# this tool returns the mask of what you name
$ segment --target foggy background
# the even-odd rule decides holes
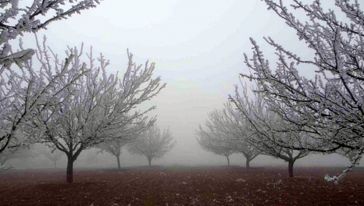
[[[171,132],[177,143],[170,153],[166,154],[163,158],[154,161],[154,165],[226,165],[226,158],[203,150],[196,140],[196,130],[200,124],[204,124],[209,112],[215,109],[220,109],[227,100],[229,94],[234,93],[234,85],[238,83],[238,74],[248,71],[243,62],[243,52],[250,54],[249,36],[256,39],[268,57],[273,57],[273,52],[262,39],[263,36],[270,36],[278,42],[290,49],[304,56],[310,56],[310,51],[305,48],[303,43],[298,41],[294,32],[288,28],[282,20],[266,8],[265,3],[255,0],[201,0],[197,1],[189,0],[125,0],[119,1],[105,0],[97,8],[86,11],[65,21],[61,21],[50,25],[46,31],[39,32],[37,36],[48,35],[48,44],[57,54],[64,54],[65,46],[79,46],[83,41],[85,48],[93,47],[95,56],[101,51],[110,62],[109,71],[123,73],[127,64],[126,48],[134,54],[136,62],[143,63],[148,59],[156,63],[155,75],[159,75],[168,86],[150,103],[156,105],[157,109],[150,114],[158,117],[158,125],[162,128],[170,128]],[[116,167],[114,157],[106,153],[96,154],[98,150],[92,149],[82,153],[75,163],[76,168],[87,167]],[[346,159],[338,155],[312,155],[297,161],[297,166],[313,165],[318,166],[343,166],[349,164]],[[10,164],[17,168],[28,168],[53,167],[53,163],[43,157],[39,157],[11,160]],[[121,156],[121,166],[147,165],[147,161],[141,156],[131,156],[125,149]],[[251,162],[252,166],[286,165],[284,161],[265,156],[260,156]],[[245,165],[242,155],[234,154],[231,159],[231,163],[235,165]],[[23,37],[24,45],[35,48],[28,42],[34,42],[34,35],[28,34]],[[314,74],[308,69],[304,74],[309,76]],[[65,167],[64,159],[58,167]]]

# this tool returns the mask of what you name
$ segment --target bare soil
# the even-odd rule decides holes
[[[364,170],[359,169],[349,174],[341,184],[337,185],[325,182],[323,178],[325,174],[336,174],[340,169],[320,168],[295,168],[296,177],[289,179],[285,168],[253,168],[248,171],[239,167],[187,167],[155,167],[151,168],[130,168],[119,171],[115,170],[75,170],[75,182],[71,184],[65,183],[65,170],[30,170],[26,171],[14,170],[4,173],[0,173],[0,205],[75,205],[90,206],[105,205],[109,206],[128,205],[161,205],[165,206],[182,205],[293,205],[364,205]]]

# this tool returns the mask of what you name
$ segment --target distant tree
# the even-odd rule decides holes
[[[120,157],[122,150],[123,147],[131,141],[128,139],[116,139],[114,140],[105,142],[97,146],[97,147],[101,149],[101,152],[105,151],[106,152],[112,155],[116,158],[118,171],[119,170],[121,169],[120,158]]]
[[[238,140],[233,142],[235,142],[235,147],[234,151],[238,152],[238,153],[242,154],[245,159],[245,165],[246,169],[250,169],[250,164],[257,156],[261,154],[261,151],[255,147],[255,146],[245,139],[244,140],[238,139]]]
[[[8,159],[3,152],[2,154],[1,152],[0,157],[0,172],[3,171],[9,170],[11,168],[10,166],[6,164],[8,160]]]
[[[20,147],[16,148],[15,150],[15,148],[7,150],[1,153],[0,154],[0,172],[3,171],[11,169],[12,167],[9,163],[10,160],[16,159],[20,159],[31,158],[37,156],[37,153],[30,147]]]
[[[15,152],[13,151],[8,150],[5,152],[0,153],[0,172],[3,171],[4,171],[8,170],[12,168],[8,163],[8,161],[15,158],[14,156]]]
[[[172,149],[175,144],[175,142],[169,130],[167,129],[163,131],[156,126],[153,126],[149,128],[149,129],[142,133],[140,135],[134,142],[130,143],[128,148],[129,152],[133,154],[142,155],[146,157],[148,161],[148,165],[151,166],[152,164],[152,160],[155,159],[160,158],[163,156]]]
[[[264,0],[268,7],[292,29],[296,32],[299,39],[303,41],[312,52],[312,57],[302,57],[290,51],[269,37],[264,40],[276,50],[277,60],[273,65],[267,60],[256,42],[252,38],[252,57],[245,56],[245,63],[250,69],[249,74],[241,74],[246,78],[255,80],[259,86],[259,92],[272,110],[286,123],[281,126],[290,125],[288,129],[302,132],[311,143],[305,146],[295,145],[291,149],[306,150],[325,153],[331,153],[340,150],[346,152],[352,164],[338,176],[329,179],[337,182],[356,165],[358,165],[364,152],[364,128],[363,124],[364,120],[364,57],[363,53],[364,41],[364,13],[358,1],[349,0],[335,1],[335,9],[325,10],[319,0],[306,4],[297,0],[290,2],[288,8],[283,1]],[[315,77],[311,79],[301,75],[309,69],[315,70]],[[299,10],[307,15],[298,16]]]
[[[243,95],[239,94],[237,89],[235,97],[229,97],[240,111],[242,116],[245,117],[246,121],[250,123],[250,132],[248,140],[255,148],[259,149],[262,154],[269,155],[283,160],[288,162],[288,171],[289,177],[293,177],[293,171],[294,163],[299,159],[303,158],[309,154],[309,150],[297,150],[291,149],[291,147],[300,146],[305,146],[308,144],[306,139],[303,138],[302,133],[293,130],[278,130],[283,127],[284,122],[279,116],[272,112],[259,95],[256,95],[250,98],[245,87],[243,91]],[[282,146],[283,142],[285,146]]]
[[[249,130],[249,123],[240,112],[239,110],[235,109],[231,103],[227,103],[224,108],[222,118],[218,121],[215,122],[217,123],[216,127],[220,129],[224,133],[225,133],[230,141],[232,141],[233,149],[236,152],[241,153],[245,157],[246,161],[245,165],[248,170],[250,167],[250,162],[254,159],[261,153],[259,149],[257,149],[254,145],[250,143],[249,138],[250,133]]]
[[[58,150],[53,150],[49,151],[46,151],[41,154],[47,158],[47,159],[51,161],[55,169],[56,167],[57,169],[57,162],[61,160],[64,155],[64,153]]]
[[[154,120],[150,120],[146,118],[144,118],[134,122],[133,125],[126,125],[125,128],[126,129],[122,132],[123,138],[113,139],[110,141],[106,141],[96,146],[96,148],[100,148],[102,153],[104,151],[112,155],[116,158],[117,163],[117,167],[120,171],[121,167],[120,162],[120,157],[122,150],[123,147],[130,143],[135,139],[143,132],[151,126],[154,122]]]
[[[97,60],[98,64],[96,63],[91,50],[87,55],[88,63],[82,63],[83,51],[83,46],[79,49],[75,48],[69,48],[66,53],[71,53],[75,55],[70,63],[70,67],[74,68],[77,72],[85,69],[89,70],[85,75],[76,80],[74,84],[61,92],[58,100],[63,103],[55,105],[40,113],[36,116],[27,131],[34,136],[35,141],[47,144],[53,149],[57,149],[65,153],[67,160],[67,183],[73,183],[73,165],[76,160],[83,151],[106,141],[110,141],[116,139],[122,139],[125,126],[144,116],[144,115],[155,107],[151,107],[142,111],[137,111],[136,107],[142,103],[147,101],[156,96],[165,85],[161,83],[160,78],[153,78],[154,64],[136,65],[133,61],[133,55],[128,52],[128,65],[123,77],[119,78],[116,74],[109,74],[105,71],[109,63],[101,54]]]
[[[208,115],[208,119],[205,124],[206,128],[204,129],[201,125],[197,133],[199,137],[198,141],[203,148],[216,154],[225,156],[229,166],[230,164],[229,156],[234,153],[238,152],[243,154],[246,160],[246,168],[250,168],[250,163],[255,157],[259,155],[259,150],[249,143],[247,140],[249,133],[247,129],[247,124],[244,118],[242,118],[238,111],[233,108],[231,104],[227,103],[223,110],[216,110]]]
[[[224,139],[214,136],[210,133],[209,133],[200,126],[198,133],[198,137],[197,140],[201,147],[206,150],[210,152],[212,152],[218,155],[221,155],[225,157],[227,162],[227,166],[230,166],[230,156],[235,152],[233,148],[233,147],[228,140]]]

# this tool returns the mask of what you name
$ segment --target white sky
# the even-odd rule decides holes
[[[223,103],[227,100],[227,96],[233,92],[234,84],[238,83],[238,73],[248,71],[243,63],[243,53],[250,51],[249,37],[253,37],[264,46],[262,36],[269,36],[300,53],[309,53],[302,49],[302,43],[298,43],[294,32],[286,27],[284,23],[274,14],[266,9],[266,5],[262,1],[251,0],[134,0],[104,0],[98,7],[66,20],[55,22],[49,26],[47,30],[39,33],[47,35],[49,46],[62,55],[66,47],[79,45],[83,42],[86,47],[93,46],[95,52],[102,52],[111,62],[110,70],[123,72],[127,63],[126,52],[127,47],[134,53],[137,61],[141,63],[148,59],[156,62],[156,74],[161,76],[163,81],[167,83],[167,87],[153,102],[157,104],[157,110],[159,125],[170,128],[177,142],[176,148],[158,163],[205,164],[224,164],[224,158],[213,155],[202,150],[196,141],[195,131],[199,124],[203,124],[208,113],[214,109],[221,108]],[[314,164],[336,163],[339,159],[333,158],[322,158]],[[24,43],[33,42],[30,34],[24,37]],[[236,157],[233,161],[237,164],[243,163],[244,159]],[[260,164],[266,163],[265,158],[260,158]],[[268,55],[272,55],[272,51],[268,49]],[[123,161],[128,162],[127,158]]]

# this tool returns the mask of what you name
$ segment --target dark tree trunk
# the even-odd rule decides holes
[[[229,156],[226,156],[227,161],[227,165],[230,166],[230,161]]]
[[[74,159],[72,157],[68,157],[67,162],[67,178],[66,176],[67,183],[73,183],[73,167]]]
[[[147,157],[148,161],[148,164],[150,168],[152,164],[151,165],[152,161],[152,158],[151,157]]]
[[[288,163],[288,169],[289,177],[293,177],[294,175],[293,171],[294,167],[294,161],[292,160],[291,159]]]
[[[247,158],[246,159],[246,169],[249,169],[250,167],[250,163],[251,159]]]
[[[118,169],[119,171],[121,169],[120,160],[120,156],[118,155],[116,155],[116,157]]]

